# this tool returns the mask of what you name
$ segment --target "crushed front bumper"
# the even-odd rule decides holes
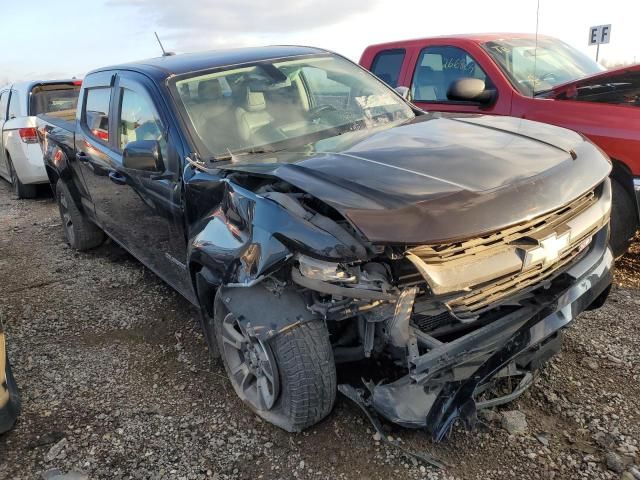
[[[567,283],[551,292],[538,294],[522,307],[488,324],[450,342],[435,342],[427,352],[412,359],[408,374],[392,383],[371,386],[369,404],[379,413],[390,421],[407,427],[428,428],[435,441],[441,441],[448,433],[455,420],[460,417],[468,428],[474,427],[478,406],[476,397],[489,380],[522,368],[536,368],[557,351],[560,341],[558,333],[583,311],[605,299],[612,280],[613,256],[608,246],[608,232],[606,227],[594,237],[592,246],[585,256],[564,273]],[[411,327],[418,337],[420,332]]]

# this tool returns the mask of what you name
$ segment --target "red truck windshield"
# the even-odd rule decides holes
[[[550,38],[539,38],[537,44],[534,38],[515,38],[487,42],[482,45],[485,50],[492,57],[521,93],[528,96],[537,94],[551,89],[558,85],[576,80],[603,71],[604,68],[577,50],[556,39]]]

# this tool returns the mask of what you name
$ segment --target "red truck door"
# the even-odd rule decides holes
[[[484,61],[483,52],[475,52],[474,44],[464,45],[442,44],[433,42],[410,48],[407,53],[410,59],[410,63],[404,70],[404,76],[400,84],[409,87],[411,91],[413,102],[422,109],[430,111],[460,112],[509,115],[511,110],[512,90],[509,85],[504,86],[505,80],[492,63]],[[493,104],[485,105],[475,102],[452,101],[447,98],[447,91],[452,83],[463,78],[478,78],[485,82],[486,88],[495,90],[497,95]]]

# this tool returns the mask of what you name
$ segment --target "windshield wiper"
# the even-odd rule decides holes
[[[539,90],[534,92],[533,95],[535,97],[543,95],[548,93],[552,91],[554,89],[552,88],[548,88],[550,89]]]
[[[282,151],[277,149],[270,149],[256,148],[242,151],[234,153],[227,149],[228,154],[216,156],[209,158],[208,162],[215,162],[233,160],[239,157],[249,155],[255,154],[259,154],[276,153]]]

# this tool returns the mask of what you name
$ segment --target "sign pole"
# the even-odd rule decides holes
[[[589,36],[588,45],[592,45],[596,44],[597,47],[595,59],[597,63],[599,60],[599,54],[600,44],[607,44],[610,42],[611,28],[611,24],[595,26],[589,28]]]

